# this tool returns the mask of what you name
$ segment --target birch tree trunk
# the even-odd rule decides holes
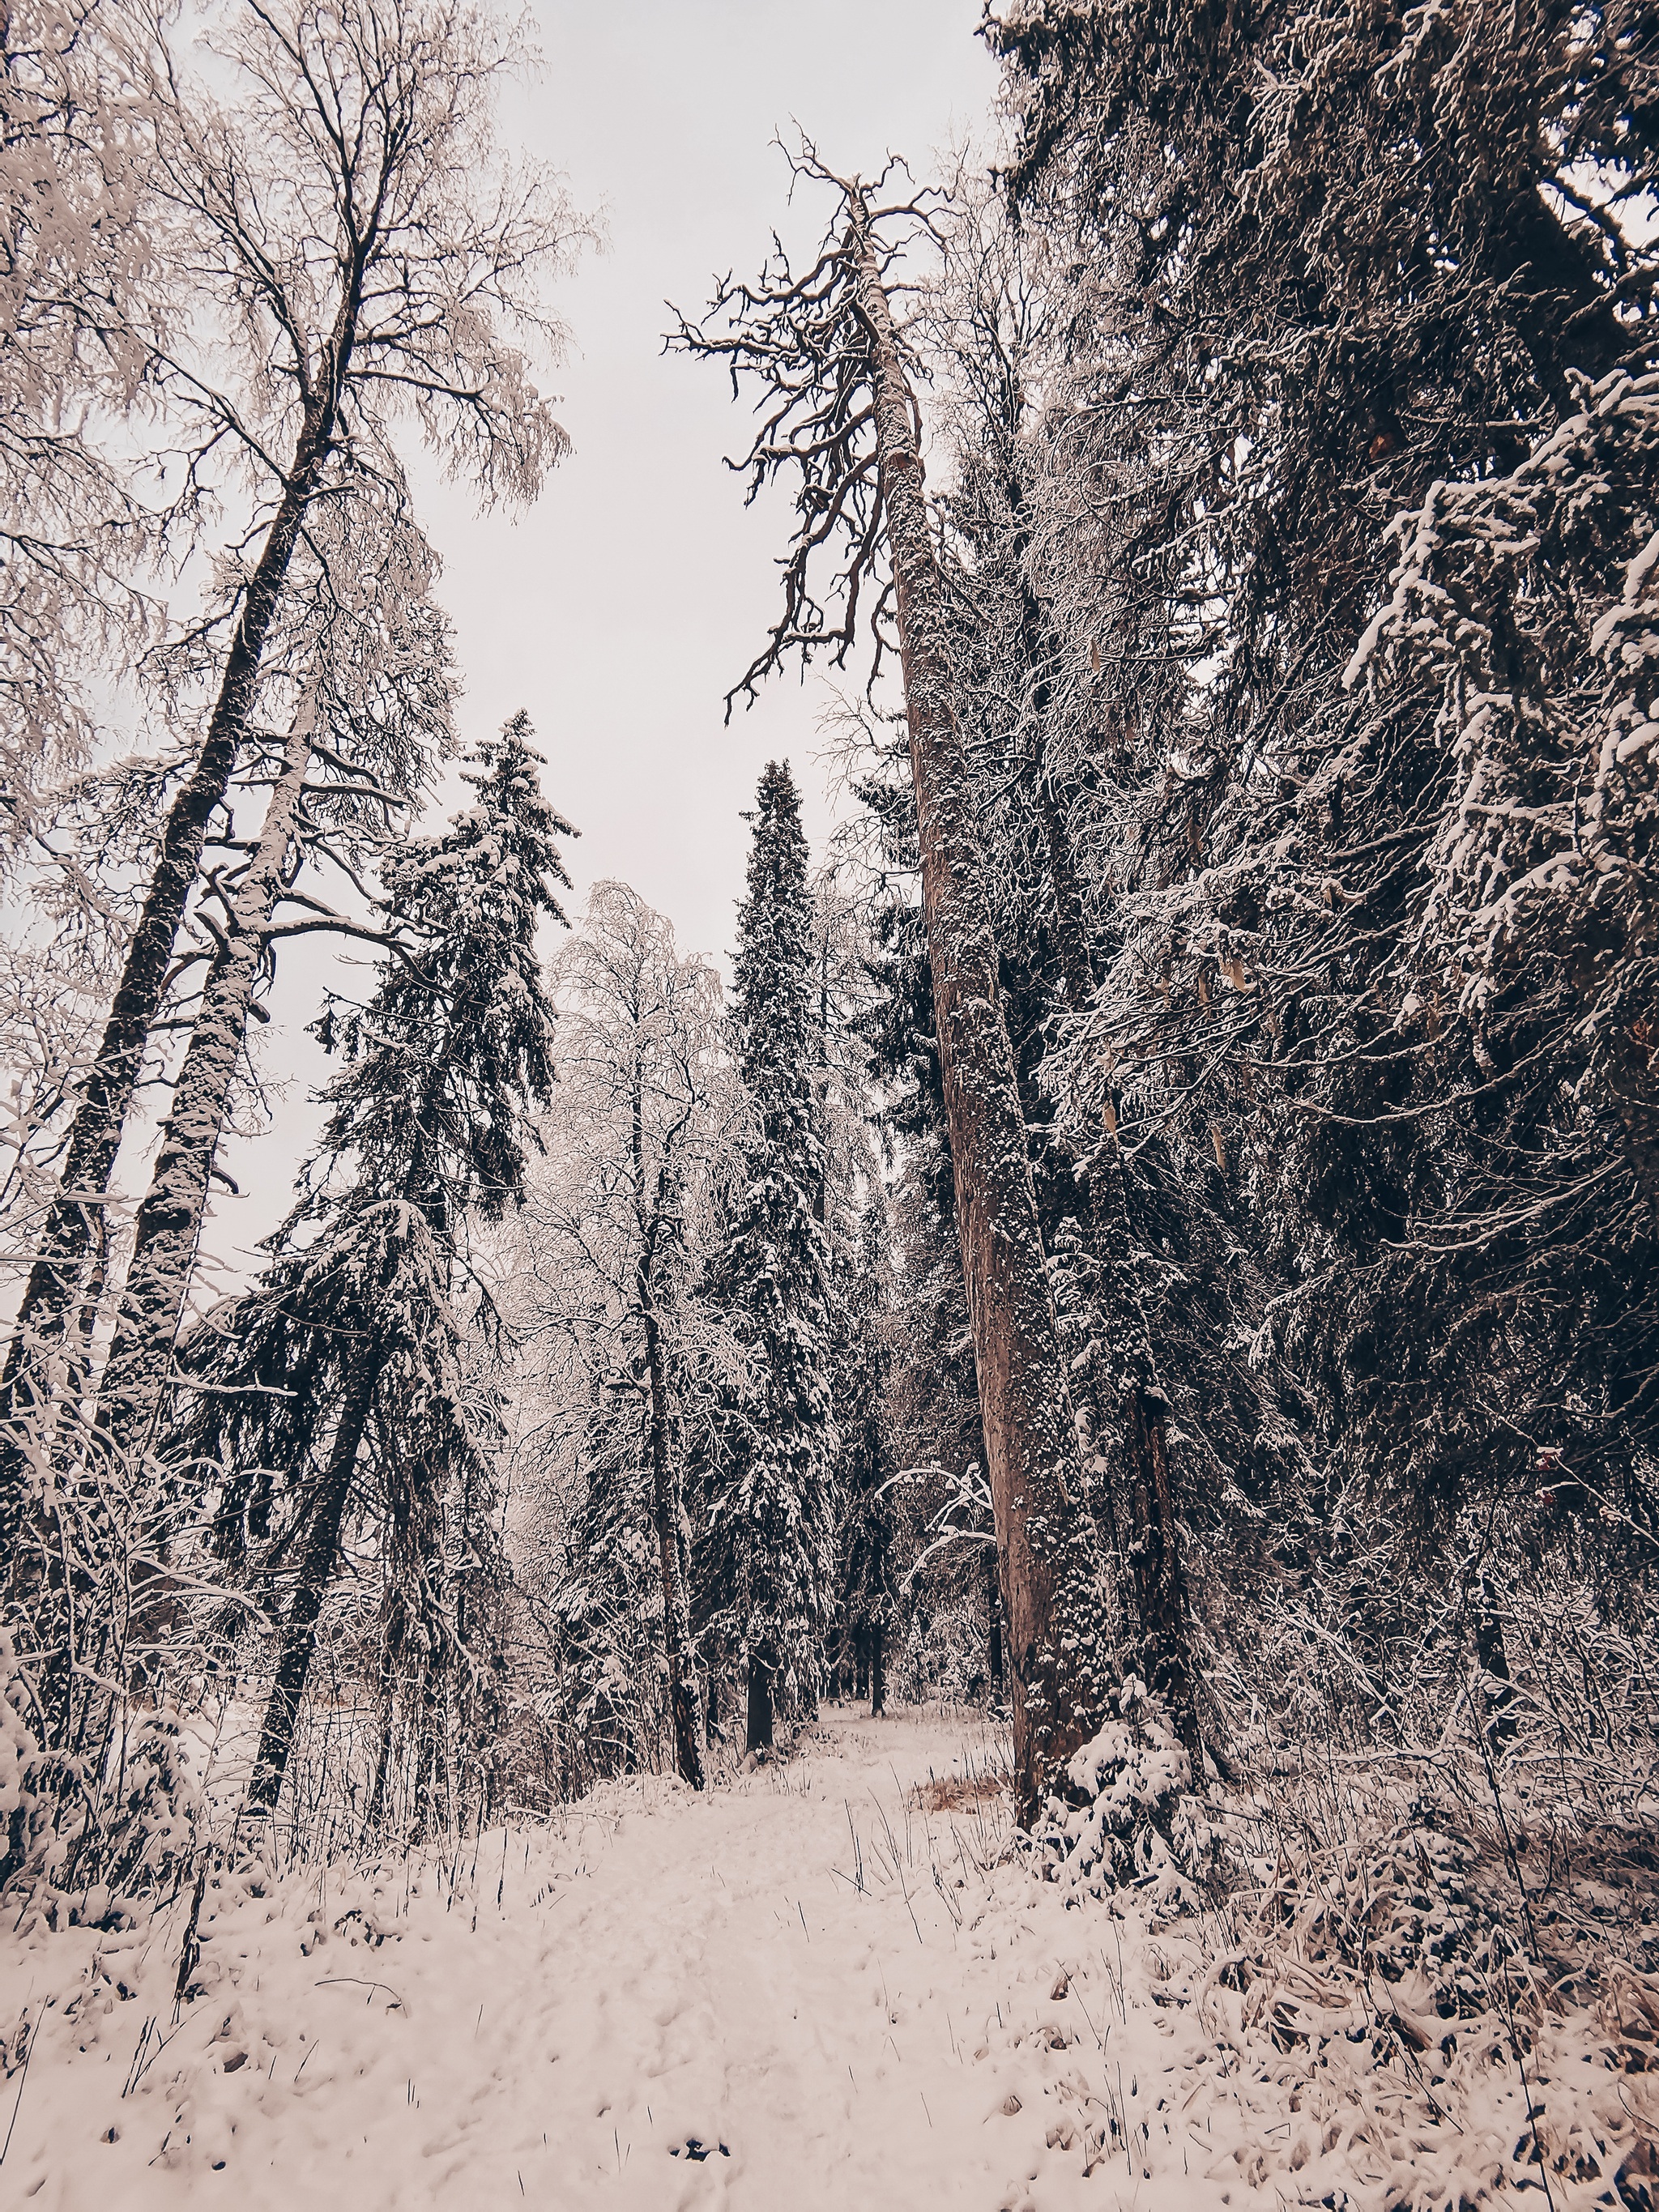
[[[1103,1692],[1097,1645],[1101,1602],[1097,1548],[1045,1261],[1013,1060],[998,993],[997,959],[945,647],[944,596],[923,497],[917,414],[881,276],[864,195],[854,185],[848,195],[858,304],[869,336],[878,458],[895,586],[921,859],[922,891],[964,1273],[970,1314],[1010,1650],[1017,1790],[1021,1821],[1030,1823],[1055,1771],[1092,1731]]]
[[[264,646],[334,427],[336,403],[331,396],[307,407],[283,495],[246,592],[210,725],[195,769],[170,808],[155,869],[84,1094],[71,1125],[60,1193],[48,1215],[39,1252],[26,1285],[0,1385],[0,1430],[47,1393],[39,1382],[74,1310],[138,1079],[213,811],[224,798],[253,711]],[[10,1534],[20,1510],[27,1462],[15,1443],[0,1445],[0,1537]]]
[[[306,702],[290,732],[257,843],[228,913],[228,927],[212,963],[148,1192],[137,1216],[134,1246],[112,1347],[101,1386],[100,1423],[118,1449],[147,1445],[162,1397],[198,1245],[210,1180],[241,1052],[273,914],[283,885],[303,785],[313,757],[313,703]]]

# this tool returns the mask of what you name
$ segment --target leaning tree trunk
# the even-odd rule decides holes
[[[283,494],[246,594],[206,736],[193,773],[175,798],[163,832],[160,855],[88,1084],[70,1131],[60,1194],[48,1214],[39,1253],[27,1279],[0,1383],[0,1540],[12,1534],[22,1509],[27,1463],[15,1443],[3,1443],[3,1428],[49,1392],[43,1380],[79,1295],[96,1216],[101,1212],[189,896],[198,874],[209,820],[225,795],[253,712],[264,649],[308,506],[315,493],[333,428],[337,403],[332,396],[307,408]]]
[[[870,343],[878,453],[893,571],[921,849],[923,901],[957,1204],[1008,1629],[1018,1814],[1028,1825],[1039,1808],[1048,1780],[1091,1731],[1104,1692],[1098,1656],[1098,1560],[1042,1246],[1013,1059],[998,994],[996,952],[946,648],[944,595],[923,497],[915,410],[870,231],[867,205],[856,188],[848,192],[858,301]]]
[[[160,1407],[183,1311],[212,1172],[277,900],[281,895],[313,744],[314,706],[309,700],[295,722],[253,854],[228,911],[228,927],[212,962],[148,1192],[138,1212],[134,1244],[115,1334],[100,1392],[100,1423],[118,1449],[147,1444]]]
[[[653,1519],[658,1540],[664,1601],[665,1635],[678,1767],[680,1777],[696,1790],[705,1788],[704,1730],[700,1690],[694,1662],[688,1592],[680,1569],[679,1522],[682,1501],[672,1462],[670,1413],[660,1328],[643,1267],[641,1286],[647,1347]]]
[[[349,1393],[342,1403],[330,1455],[301,1553],[295,1591],[280,1640],[277,1665],[244,1810],[254,1815],[272,1814],[277,1806],[291,1751],[301,1704],[315,1649],[317,1624],[337,1561],[358,1454],[372,1407],[380,1364],[371,1340],[353,1371]]]

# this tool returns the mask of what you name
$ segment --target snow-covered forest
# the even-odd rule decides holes
[[[752,229],[717,238],[656,322],[665,374],[731,404],[701,483],[769,599],[724,675],[731,747],[698,757],[742,842],[712,947],[645,896],[653,759],[524,705],[481,719],[443,570],[453,486],[505,579],[532,510],[556,516],[582,410],[551,395],[581,337],[581,272],[637,245],[597,187],[515,134],[561,22],[452,0],[12,0],[0,13],[0,2188],[41,2206],[635,2204],[1433,2208],[1659,2203],[1659,58],[1651,10],[1488,0],[1005,0],[973,26],[994,94],[949,139],[851,163],[793,82]],[[577,757],[629,793],[641,843],[584,866]],[[811,739],[738,775],[737,732],[803,682]],[[617,690],[662,647],[663,592],[629,562],[600,587],[636,619]],[[550,601],[537,698],[559,705],[561,607]],[[252,1161],[269,1234],[227,1243]],[[738,0],[709,40],[760,35]]]

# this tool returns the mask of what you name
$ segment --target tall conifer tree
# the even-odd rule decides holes
[[[199,1361],[205,1383],[191,1410],[191,1442],[228,1472],[219,1523],[228,1550],[258,1549],[261,1529],[276,1525],[264,1571],[291,1575],[293,1589],[249,1797],[255,1810],[276,1806],[325,1601],[357,1491],[366,1476],[403,1609],[420,1613],[429,1674],[453,1628],[441,1588],[445,1495],[456,1484],[471,1498],[490,1481],[489,1438],[480,1437],[461,1364],[462,1328],[452,1297],[464,1216],[471,1206],[494,1219],[523,1200],[530,1108],[548,1103],[553,1021],[534,943],[542,916],[564,920],[556,892],[568,883],[555,841],[570,829],[540,794],[527,719],[520,714],[475,757],[474,802],[441,837],[410,842],[386,871],[388,917],[404,948],[387,959],[370,1004],[319,1024],[325,1045],[345,1048],[349,1063],[331,1085],[320,1170],[272,1244],[275,1256],[261,1284],[231,1310],[217,1348]],[[356,1170],[343,1188],[330,1174],[345,1158]]]
[[[752,1751],[771,1744],[776,1691],[811,1697],[817,1687],[822,1629],[833,1599],[834,1527],[830,1462],[834,1443],[828,1372],[825,1232],[818,1218],[823,1146],[816,1112],[812,909],[798,792],[787,763],[770,763],[761,777],[734,966],[736,1042],[740,1072],[753,1107],[749,1158],[734,1200],[719,1271],[736,1335],[750,1355],[750,1382],[728,1404],[714,1509],[748,1673],[747,1746]]]

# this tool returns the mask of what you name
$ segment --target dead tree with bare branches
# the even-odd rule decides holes
[[[872,643],[872,685],[895,633],[901,660],[921,858],[923,903],[963,1254],[996,1522],[1002,1593],[1010,1628],[1018,1796],[1027,1825],[1072,1752],[1091,1734],[1104,1691],[1100,1565],[1050,1291],[1012,1054],[998,991],[998,963],[947,648],[945,596],[926,498],[913,362],[894,310],[899,257],[932,227],[928,194],[876,205],[876,186],[833,174],[806,144],[791,162],[796,179],[827,185],[839,198],[813,264],[797,276],[780,241],[755,283],[725,282],[701,323],[681,319],[669,345],[727,366],[736,395],[749,379],[763,391],[761,426],[744,462],[750,500],[775,480],[793,484],[798,526],[783,564],[785,605],[766,645],[728,698],[726,709],[796,653],[842,666],[863,633]]]

